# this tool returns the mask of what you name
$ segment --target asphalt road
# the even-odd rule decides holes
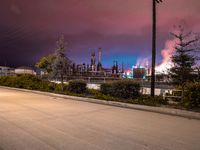
[[[53,97],[13,90],[3,89],[0,88],[0,150],[51,150],[55,149],[60,150],[200,150],[200,121],[196,120],[142,111],[122,108],[103,105]]]

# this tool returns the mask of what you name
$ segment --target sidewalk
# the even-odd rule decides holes
[[[141,105],[131,104],[118,102],[102,100],[95,99],[82,97],[71,96],[59,94],[52,93],[46,92],[44,92],[32,90],[23,89],[15,88],[0,86],[0,88],[3,88],[8,89],[21,91],[25,92],[29,92],[37,94],[39,94],[56,97],[67,99],[71,99],[74,100],[87,102],[99,104],[108,105],[112,106],[125,108],[134,109],[145,111],[147,111],[164,114],[178,116],[187,118],[192,119],[196,119],[200,120],[200,113],[183,110],[176,109],[170,108],[156,107]]]

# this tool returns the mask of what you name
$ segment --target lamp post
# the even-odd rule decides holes
[[[151,96],[154,97],[155,93],[155,72],[156,56],[156,6],[157,4],[162,2],[164,0],[152,0],[153,6],[152,21],[153,21],[152,24],[152,60],[151,75]]]

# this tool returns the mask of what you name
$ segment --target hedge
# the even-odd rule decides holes
[[[183,103],[185,107],[189,108],[200,107],[200,82],[197,82],[193,83],[187,84],[186,89],[185,98]]]
[[[133,99],[138,97],[139,95],[140,97],[140,84],[134,81],[128,80],[119,80],[121,81],[116,81],[108,83],[103,83],[101,86],[101,91],[103,94],[112,96],[126,99]]]
[[[85,81],[81,80],[71,80],[70,82],[69,80],[68,88],[67,88],[69,92],[71,92],[79,94],[86,93],[87,89],[86,85],[87,87],[87,83]]]
[[[169,103],[165,100],[164,100],[162,96],[156,96],[152,97],[148,95],[142,95],[136,99],[135,103],[138,104],[142,105],[155,106],[167,105]]]
[[[55,90],[56,84],[55,83],[51,83],[51,82],[43,80],[39,77],[32,75],[25,74],[25,75],[10,76],[6,76],[0,77],[0,85],[5,86],[20,88],[23,88],[33,90],[49,91],[53,91]]]

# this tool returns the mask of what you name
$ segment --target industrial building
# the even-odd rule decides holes
[[[14,70],[15,74],[29,74],[36,75],[36,73],[31,67],[27,67],[23,66],[21,67],[19,67]]]
[[[6,66],[0,66],[0,76],[7,76],[15,74],[14,73],[14,69],[11,68]]]
[[[118,62],[116,61],[113,62],[113,66],[110,68],[104,68],[102,64],[102,48],[99,48],[98,50],[98,54],[97,58],[99,59],[96,59],[96,54],[94,49],[91,50],[90,60],[90,64],[82,63],[84,64],[77,64],[76,66],[75,62],[72,66],[72,73],[71,75],[78,78],[78,76],[95,77],[113,77],[117,78],[122,77],[123,71],[123,69],[121,69],[121,72],[118,65]]]
[[[103,67],[102,60],[102,48],[98,48],[98,50],[92,49],[91,52],[90,56],[90,60],[88,64],[86,63],[79,64],[73,63],[70,68],[70,71],[68,76],[66,76],[66,79],[86,79],[105,80],[109,80],[118,79],[123,77],[124,70],[123,65],[120,69],[117,61],[113,61],[113,66],[109,68],[107,68]],[[36,75],[36,74],[35,70],[30,67],[23,66],[12,70],[8,67],[0,67],[0,76],[14,75],[19,74],[29,74]],[[36,73],[40,75],[44,74],[41,70],[39,74],[38,72]],[[96,54],[97,51],[97,56]]]

